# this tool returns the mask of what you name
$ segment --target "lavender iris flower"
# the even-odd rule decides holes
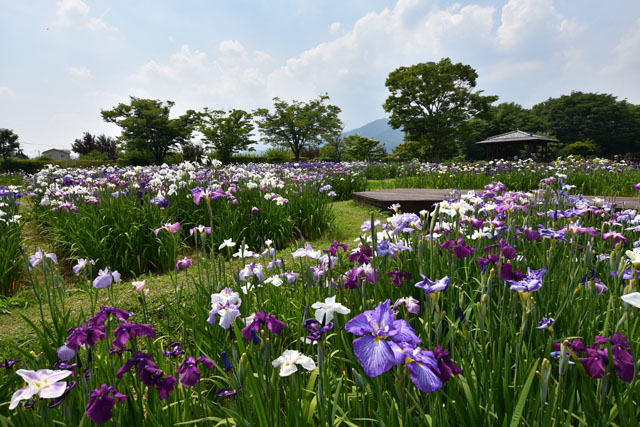
[[[381,303],[373,310],[363,312],[352,319],[346,324],[345,329],[349,332],[359,336],[353,343],[354,353],[363,366],[365,374],[370,377],[375,377],[387,371],[397,363],[395,353],[399,351],[401,344],[405,343],[415,345],[421,341],[409,323],[403,320],[395,320],[395,316],[390,307],[390,302],[388,298],[385,302]]]
[[[447,275],[443,278],[435,281],[432,281],[420,272],[420,275],[423,280],[415,284],[415,287],[422,289],[428,294],[439,292],[446,290],[448,287],[450,279]]]
[[[99,270],[98,275],[94,280],[92,284],[94,288],[103,289],[107,288],[113,283],[119,283],[121,274],[117,271],[110,272],[107,266],[104,270]]]
[[[112,344],[116,349],[123,350],[126,344],[131,338],[138,337],[148,337],[152,340],[155,336],[156,330],[149,324],[135,324],[128,321],[123,321],[114,331],[113,333],[116,338],[113,340]]]
[[[526,277],[518,281],[512,280],[507,280],[507,282],[510,286],[512,291],[526,292],[530,292],[538,290],[542,287],[542,278],[547,271],[546,267],[538,270],[531,270],[529,267]]]
[[[554,319],[550,317],[551,318],[542,317],[536,328],[540,330],[549,328],[555,321]]]

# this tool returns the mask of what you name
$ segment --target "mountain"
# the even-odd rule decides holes
[[[369,123],[359,128],[344,132],[342,135],[344,137],[356,134],[365,137],[380,141],[385,147],[387,153],[391,154],[391,153],[395,147],[404,142],[404,134],[401,130],[397,130],[390,127],[386,118],[382,118]]]

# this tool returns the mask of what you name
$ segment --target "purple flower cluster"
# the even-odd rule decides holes
[[[269,314],[262,311],[259,311],[250,316],[246,326],[240,331],[243,337],[248,340],[252,340],[253,338],[252,334],[256,334],[260,330],[260,325],[264,324],[274,335],[278,336],[286,326],[285,323],[277,319],[275,315]]]

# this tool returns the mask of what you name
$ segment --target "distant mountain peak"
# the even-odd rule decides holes
[[[356,134],[361,136],[380,141],[385,147],[386,150],[390,155],[394,148],[404,142],[404,133],[398,129],[394,129],[389,126],[387,118],[382,118],[373,121],[359,128],[343,132],[343,137],[345,137]]]

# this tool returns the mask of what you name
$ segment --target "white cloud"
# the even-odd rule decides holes
[[[86,79],[90,77],[91,73],[89,69],[85,66],[80,66],[82,67],[70,67],[68,70],[71,76],[77,79]]]
[[[91,31],[118,31],[117,27],[108,24],[102,20],[102,18],[91,17],[89,7],[83,0],[61,0],[56,3],[56,14],[58,18],[58,22],[61,26],[66,27],[78,26],[86,28]]]
[[[640,65],[640,59],[638,56],[638,52],[640,52],[640,19],[638,19],[633,27],[619,42],[613,51],[614,57],[614,62],[606,66],[602,69],[602,72],[607,73],[613,73],[618,72],[626,68],[631,68]]]
[[[330,25],[329,29],[329,33],[333,35],[337,33],[340,29],[341,27],[341,23],[339,22],[334,22]]]
[[[13,97],[15,96],[15,92],[10,88],[7,86],[0,86],[0,97]]]
[[[497,37],[500,45],[508,49],[516,48],[528,42],[539,42],[541,38],[545,39],[557,35],[579,33],[584,27],[566,18],[556,10],[553,0],[509,0],[502,10],[501,24],[497,31]]]
[[[245,48],[239,41],[235,40],[225,40],[219,43],[219,48],[220,52],[224,55],[241,54],[245,52]]]

